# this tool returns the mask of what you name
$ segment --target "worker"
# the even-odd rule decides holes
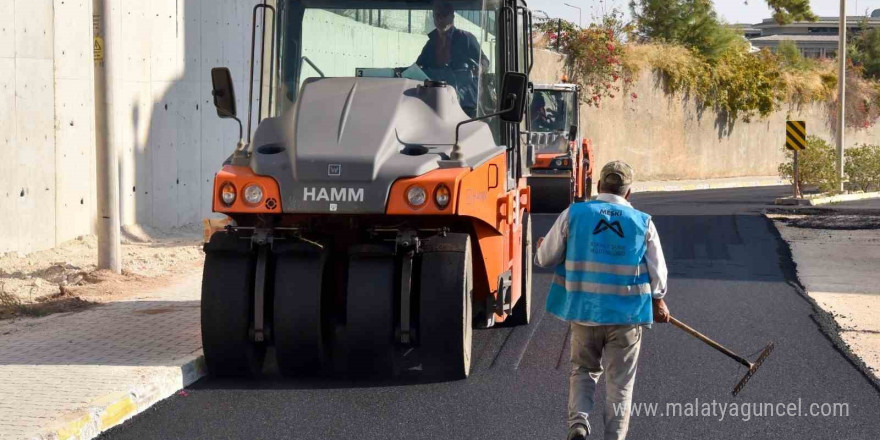
[[[549,123],[550,119],[547,110],[547,104],[543,92],[535,92],[533,95],[530,112],[532,116],[532,124],[533,128],[545,128]]]
[[[478,40],[474,35],[468,32],[454,27],[455,12],[451,3],[444,0],[436,0],[433,5],[433,19],[436,29],[428,33],[428,39],[417,60],[416,64],[423,68],[437,68],[441,67],[464,68],[476,68],[480,62],[487,64],[488,60],[482,53]]]
[[[560,102],[561,94],[558,92],[536,91],[533,95],[531,106],[532,128],[544,132],[551,131],[564,130],[564,117],[561,113],[564,103]]]
[[[428,39],[415,63],[434,80],[444,80],[456,89],[460,103],[467,116],[475,117],[478,98],[478,84],[481,71],[489,68],[489,60],[482,52],[477,38],[471,33],[454,27],[455,10],[450,2],[445,0],[435,0],[433,4],[433,19],[436,29],[428,33]]]
[[[589,416],[594,407],[596,384],[604,371],[606,378],[606,401],[604,419],[604,439],[624,439],[628,429],[633,388],[643,328],[655,322],[669,322],[669,311],[663,299],[667,290],[667,270],[658,232],[650,216],[633,208],[629,201],[634,170],[624,162],[614,161],[604,166],[600,174],[597,199],[590,202],[573,204],[559,216],[545,238],[539,239],[535,264],[544,267],[555,267],[555,274],[547,302],[547,311],[571,324],[571,369],[568,408],[569,440],[581,440],[590,434]]]

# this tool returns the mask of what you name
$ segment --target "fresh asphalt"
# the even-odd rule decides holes
[[[833,345],[835,335],[823,333],[813,308],[794,286],[794,269],[786,246],[760,212],[789,191],[788,187],[763,188],[638,194],[632,198],[636,207],[654,215],[670,268],[668,303],[674,316],[751,359],[769,341],[775,341],[776,349],[736,399],[729,394],[746,369],[670,325],[657,325],[645,332],[633,402],[658,403],[658,415],[632,417],[629,439],[880,439],[880,391]],[[467,381],[431,382],[407,379],[387,382],[356,382],[325,380],[285,380],[271,375],[258,380],[229,381],[206,378],[100,437],[106,439],[211,439],[224,438],[271,439],[564,439],[566,434],[566,403],[569,356],[566,324],[544,313],[543,306],[551,277],[548,270],[535,271],[533,323],[528,326],[474,331],[474,371]],[[774,416],[751,404],[799,404],[806,414],[812,404],[846,403],[849,413],[844,417]],[[592,419],[594,438],[601,438],[604,392],[601,387]],[[556,218],[553,214],[535,214],[534,235],[544,235]],[[666,413],[667,403],[681,404],[682,411],[696,407],[699,413],[679,416]],[[715,401],[714,414],[701,412]],[[737,405],[740,416],[731,416],[732,405]]]

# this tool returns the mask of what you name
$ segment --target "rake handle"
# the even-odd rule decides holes
[[[752,363],[745,359],[718,343],[694,329],[673,317],[669,316],[669,322],[680,329],[702,341],[713,348],[733,359],[747,367],[752,368]]]

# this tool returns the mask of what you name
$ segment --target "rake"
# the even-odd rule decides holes
[[[708,345],[740,363],[748,368],[748,370],[744,377],[740,380],[733,390],[732,395],[737,396],[770,354],[774,347],[774,343],[772,341],[767,344],[754,362],[751,362],[697,331],[689,326],[670,316],[669,322],[680,329],[702,341]]]

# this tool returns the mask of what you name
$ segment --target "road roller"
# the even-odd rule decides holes
[[[529,324],[531,309],[532,246],[529,190],[525,173],[535,162],[528,144],[529,72],[533,63],[532,14],[523,0],[278,0],[255,5],[252,17],[251,72],[247,84],[247,116],[238,117],[233,77],[227,67],[212,68],[213,97],[218,117],[237,121],[241,139],[213,178],[212,210],[226,218],[206,242],[200,325],[208,373],[219,376],[249,376],[262,372],[267,351],[273,351],[281,374],[291,377],[331,374],[381,376],[414,374],[451,379],[465,379],[471,371],[473,329]]]
[[[535,159],[528,182],[532,189],[534,210],[542,212],[560,212],[572,203],[588,200],[592,194],[592,174],[593,150],[591,141],[581,136],[579,117],[580,90],[579,85],[564,82],[556,84],[535,84],[530,107],[531,128],[530,142],[535,152]]]

